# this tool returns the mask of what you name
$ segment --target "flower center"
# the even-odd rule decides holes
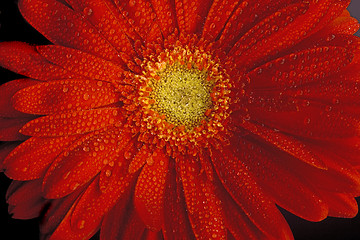
[[[186,129],[190,129],[200,124],[201,120],[205,118],[205,112],[211,107],[212,103],[210,95],[213,85],[211,81],[207,80],[207,72],[192,68],[188,69],[182,65],[178,63],[166,68],[166,70],[159,74],[160,78],[159,81],[154,82],[153,93],[153,97],[156,103],[156,111],[165,115],[167,120],[177,126],[184,125]]]
[[[230,134],[224,125],[231,112],[230,107],[231,100],[230,96],[232,85],[229,77],[218,58],[201,49],[190,49],[186,46],[167,49],[145,57],[141,66],[141,73],[135,75],[137,89],[134,95],[129,96],[125,102],[125,109],[132,112],[127,120],[139,134],[138,141],[149,143],[159,148],[164,147],[169,155],[175,156],[179,153],[186,153],[194,155],[200,149],[206,148],[210,144],[215,144],[219,141],[225,143]]]

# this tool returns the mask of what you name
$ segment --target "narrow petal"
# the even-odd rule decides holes
[[[117,239],[125,240],[140,240],[146,228],[147,227],[143,224],[134,207],[130,203],[125,209],[124,215],[119,214],[121,210],[119,205],[113,209],[107,217],[103,221],[100,233],[100,240],[119,240]],[[117,223],[119,224],[114,224],[114,222]]]
[[[359,120],[336,111],[328,111],[325,105],[314,103],[305,100],[292,102],[293,106],[297,106],[298,110],[276,112],[278,111],[266,108],[251,108],[250,112],[253,117],[252,119],[258,122],[266,122],[269,127],[291,134],[303,137],[312,138],[316,137],[317,139],[340,138],[347,138],[359,135]]]
[[[104,166],[101,171],[100,174],[99,184],[99,188],[101,192],[104,192],[108,191],[108,188],[111,187],[110,183],[112,183],[113,179],[117,177],[116,173],[118,172],[118,168],[123,166],[121,165],[126,165],[127,168],[132,157],[127,157],[137,150],[136,145],[135,147],[136,142],[133,138],[128,142],[124,141],[122,146],[121,149],[119,147],[117,154],[115,158],[109,158],[111,159],[105,158],[104,161]],[[131,176],[133,173],[128,172]]]
[[[327,165],[327,170],[324,170],[312,167],[302,162],[295,159],[288,158],[280,163],[295,175],[301,179],[305,179],[320,189],[328,191],[358,195],[360,194],[360,176],[358,171],[353,168],[350,164],[346,163],[342,158],[328,152],[327,154],[323,154],[327,150],[323,149],[323,150],[315,153],[320,157],[322,152],[322,161]]]
[[[220,35],[219,45],[225,49],[228,50],[248,31],[257,24],[265,18],[271,15],[277,11],[283,8],[296,1],[292,0],[280,0],[276,1],[268,0],[263,0],[261,4],[256,1],[241,1],[239,5],[237,6],[229,19]],[[217,15],[222,14],[222,12],[218,11]]]
[[[122,166],[117,166],[116,172],[112,173],[117,177],[112,178],[109,188],[104,192],[99,191],[99,183],[98,178],[90,185],[79,199],[74,209],[70,219],[70,224],[72,229],[74,233],[79,234],[86,235],[99,226],[104,216],[109,210],[113,208],[118,201],[123,201],[129,198],[131,193],[130,188],[132,184],[133,175],[128,174],[124,165]],[[90,208],[93,211],[89,211]]]
[[[292,173],[282,166],[282,162],[277,159],[286,159],[277,151],[268,150],[265,146],[261,147],[262,143],[244,139],[238,139],[236,146],[242,146],[236,149],[238,157],[248,168],[259,184],[270,197],[274,200],[276,204],[297,215],[309,221],[320,221],[327,217],[328,213],[328,207],[325,201],[320,197],[322,196],[309,182],[295,176]]]
[[[91,229],[85,229],[88,231],[84,231],[78,232],[79,231],[74,231],[71,225],[71,217],[75,207],[76,207],[77,203],[76,201],[67,212],[59,224],[54,231],[48,238],[50,240],[60,240],[64,239],[71,240],[85,239],[89,239],[98,231],[100,224],[100,223],[93,228]]]
[[[107,159],[109,162],[116,157],[118,153],[130,139],[131,135],[116,128],[111,129],[104,129],[100,132],[96,131],[84,136],[74,144],[65,152],[56,159],[48,170],[44,178],[43,188],[45,196],[48,198],[57,198],[65,196],[92,179],[104,166],[106,162],[103,160]]]
[[[20,145],[13,151],[12,151],[4,161],[5,173],[10,178],[23,181],[28,180],[36,179],[42,177],[45,173],[47,169],[57,156],[64,151],[66,151],[67,147],[75,141],[76,137],[45,138],[38,138],[34,137],[29,139]]]
[[[250,80],[250,84],[249,88],[254,89],[274,89],[296,87],[312,82],[317,81],[330,75],[338,72],[343,68],[350,64],[353,57],[353,52],[349,49],[341,47],[321,47],[317,48],[309,49],[300,52],[291,54],[281,58],[279,58],[255,69],[247,74]]]
[[[20,111],[33,114],[51,114],[57,112],[95,108],[101,106],[108,105],[119,101],[120,95],[116,93],[114,88],[111,84],[100,81],[82,80],[62,80],[58,81],[54,81],[47,83],[38,84],[21,90],[14,95],[13,100],[15,108]]]
[[[146,162],[151,156],[151,151],[147,145],[145,143],[138,152],[131,161],[131,162],[129,166],[129,173],[134,173],[138,171]]]
[[[36,79],[44,81],[52,80],[57,79],[66,79],[78,77],[78,76],[71,73],[61,67],[55,65],[49,62],[37,52],[36,47],[25,43],[19,42],[2,42],[0,45],[0,62],[1,66],[19,74]]]
[[[0,170],[1,172],[3,168],[4,170],[4,162],[6,158],[10,153],[11,152],[18,146],[19,146],[20,142],[7,142],[9,143],[4,143],[0,145],[1,146],[0,151]]]
[[[240,66],[242,64],[251,67],[265,61],[273,55],[294,45],[320,29],[337,16],[340,15],[347,5],[348,1],[343,1],[342,6],[335,5],[331,5],[333,0],[324,0],[326,1],[295,4],[285,8],[269,17],[261,22],[240,39],[235,45],[230,54],[233,54],[238,57],[237,62]],[[270,29],[266,29],[266,34],[261,33],[267,23]],[[253,44],[249,45],[249,40]]]
[[[241,126],[255,135],[266,141],[266,142],[291,155],[315,167],[322,169],[326,169],[326,165],[321,161],[321,159],[311,152],[303,142],[303,141],[297,139],[293,137],[271,129],[257,125],[247,121],[244,121]]]
[[[213,1],[214,0],[200,0],[196,1],[186,0],[175,0],[176,11],[179,29],[181,33],[199,33],[203,25],[204,20],[207,15]]]
[[[19,0],[19,7],[20,11],[26,20],[44,36],[55,44],[64,46],[90,53],[108,60],[121,61],[119,58],[118,53],[98,32],[92,25],[85,21],[81,14],[73,10],[66,5],[58,1],[48,0]]]
[[[175,170],[175,165],[171,160],[169,163],[169,172],[167,178],[164,199],[164,226],[163,231],[165,240],[172,240],[195,239],[195,237],[191,226],[186,208],[183,189],[179,181],[177,174]]]
[[[144,41],[147,40],[152,41],[162,37],[160,29],[158,25],[155,20],[156,16],[155,12],[154,12],[149,1],[141,0],[134,1],[128,0],[122,1],[116,0],[118,1],[114,1],[122,15],[126,16],[126,20],[130,23],[131,27],[128,31],[135,31]],[[157,31],[153,32],[151,31],[157,28]],[[153,36],[152,33],[156,33]]]
[[[174,32],[177,25],[175,6],[172,0],[151,0],[151,3],[154,10],[156,14],[156,19],[161,29],[162,34],[164,38],[168,37],[170,34]]]
[[[212,183],[207,179],[205,174],[200,172],[200,164],[192,157],[188,156],[188,157],[179,159],[180,171],[188,213],[190,220],[196,239],[226,239],[226,233],[224,225],[223,215],[220,201],[214,191]]]
[[[218,182],[219,186],[217,188],[217,193],[220,197],[222,201],[222,206],[224,210],[224,219],[225,225],[234,237],[236,239],[245,239],[254,240],[263,239],[266,237],[259,228],[258,229],[236,202],[232,199],[229,193],[222,187],[220,182]]]
[[[213,149],[211,157],[220,179],[226,189],[255,225],[267,235],[276,239],[293,239],[292,234],[290,229],[285,220],[269,197],[265,196],[262,190],[250,174],[246,166],[232,154],[230,153],[223,154]]]
[[[28,122],[32,120],[34,118],[1,118],[0,116],[0,141],[18,141],[27,139],[27,136],[24,135],[19,132],[22,127]]]
[[[20,187],[17,187],[11,194],[7,193],[7,202],[9,205],[9,213],[12,214],[12,217],[18,219],[29,219],[39,217],[42,210],[45,206],[48,201],[41,197],[41,181],[39,180],[32,181],[22,182]],[[26,199],[26,201],[23,200]]]
[[[95,131],[107,127],[114,125],[121,125],[125,119],[121,113],[121,109],[117,108],[101,108],[97,109],[79,111],[67,112],[68,113],[55,114],[43,117],[38,118],[27,123],[20,131],[24,135],[40,137],[57,137],[62,136],[77,135]]]
[[[328,205],[329,207],[329,216],[341,218],[352,218],[356,216],[358,212],[358,206],[357,202],[354,197],[348,194],[336,193],[327,191],[323,191],[321,194]]]
[[[6,83],[0,86],[0,96],[1,94],[0,103],[0,117],[17,118],[26,117],[30,116],[28,115],[20,112],[14,109],[14,108],[11,103],[11,99],[15,93],[22,89],[36,84],[40,82],[30,79],[17,79],[19,80],[14,80]]]
[[[214,0],[212,4],[208,14],[206,18],[202,35],[205,39],[212,41],[217,37],[224,27],[234,10],[238,5],[241,1],[239,0],[224,1],[220,0]]]
[[[78,199],[84,191],[88,186],[89,185],[85,185],[84,187],[78,189],[72,193],[68,195],[63,198],[51,200],[50,205],[48,209],[45,213],[43,221],[41,223],[40,227],[40,231],[44,238],[45,239],[50,237],[51,235],[61,223],[62,222],[64,218],[68,213],[71,214],[73,210],[72,206],[76,205]]]
[[[165,181],[168,170],[168,164],[169,160],[162,150],[155,150],[148,162],[144,167],[141,172],[138,178],[135,190],[134,200],[134,204],[137,211],[139,215],[147,227],[153,231],[159,231],[163,223],[163,215],[164,195]]]
[[[127,35],[125,29],[129,28],[129,24],[125,24],[124,16],[116,14],[115,10],[113,12],[114,5],[113,1],[107,0],[89,0],[85,1],[73,0],[69,2],[75,10],[83,15],[99,32],[119,53],[121,56],[126,55],[132,57],[136,54],[131,43]],[[112,21],[107,20],[112,18]]]
[[[125,72],[122,67],[111,62],[87,53],[77,50],[65,47],[53,45],[46,46],[38,46],[37,49],[40,54],[50,62],[62,67],[68,71],[72,73],[86,78],[90,78],[96,80],[100,80],[108,82],[123,82],[123,76]]]

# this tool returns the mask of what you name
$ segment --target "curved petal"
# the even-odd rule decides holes
[[[17,79],[19,80],[14,80],[1,85],[0,88],[0,117],[14,118],[29,117],[29,115],[27,114],[22,113],[14,109],[14,108],[11,103],[11,99],[15,93],[22,89],[36,84],[40,82],[30,79]]]
[[[27,123],[20,131],[24,135],[40,137],[54,137],[76,135],[83,134],[97,130],[99,130],[106,127],[110,127],[114,125],[119,126],[124,122],[124,117],[121,113],[121,109],[117,108],[101,108],[89,110],[77,111],[58,114],[54,114],[47,116],[38,118]]]
[[[18,219],[29,219],[38,217],[45,206],[48,202],[47,200],[41,197],[41,180],[33,180],[35,181],[20,182],[16,182],[22,184],[14,190],[10,187],[7,194],[7,202],[9,205],[9,213],[12,214],[12,217]],[[26,201],[23,200],[26,199]]]
[[[290,229],[285,220],[276,207],[274,202],[269,199],[250,174],[246,166],[230,152],[219,153],[218,150],[212,149],[212,153],[211,158],[220,179],[226,189],[237,203],[243,210],[253,223],[268,236],[277,239],[293,239],[292,234]],[[261,212],[257,210],[261,208]]]
[[[169,157],[165,155],[161,149],[156,149],[152,154],[151,159],[148,160],[148,164],[144,166],[137,180],[134,196],[134,204],[137,211],[139,215],[147,227],[148,228],[153,231],[159,231],[163,223],[163,213],[165,181],[168,171],[168,167]]]
[[[180,240],[187,239],[191,240],[195,239],[195,237],[191,226],[186,208],[185,200],[183,194],[183,189],[179,181],[179,177],[176,172],[175,167],[175,163],[171,161],[169,163],[169,172],[167,178],[164,199],[164,225],[163,232],[165,240]]]
[[[355,217],[358,213],[358,206],[357,202],[354,197],[348,194],[329,192],[331,191],[322,191],[321,194],[329,207],[329,216],[341,218],[351,218]]]
[[[213,185],[206,177],[205,173],[201,173],[200,164],[196,158],[188,156],[183,158],[179,159],[179,169],[182,181],[186,203],[191,224],[195,235],[197,239],[210,239],[214,238],[219,239],[226,239],[226,234],[222,210],[218,196],[215,194]]]
[[[84,20],[83,16],[66,5],[58,1],[48,0],[19,0],[19,7],[20,11],[26,20],[44,36],[55,44],[77,49],[103,58],[109,60],[118,61],[123,62],[119,57],[118,53],[99,33],[93,26]]]
[[[20,133],[20,129],[28,122],[32,120],[34,118],[1,118],[0,116],[0,141],[21,141],[27,139],[27,136],[24,135]]]
[[[96,131],[86,135],[75,143],[64,153],[57,157],[46,173],[43,184],[44,195],[48,198],[60,198],[72,192],[92,179],[105,166],[106,162],[105,160],[110,161],[118,156],[118,153],[131,138],[130,134],[115,127],[108,129],[104,128],[101,132]]]
[[[312,184],[305,180],[292,174],[292,172],[282,166],[282,161],[285,161],[286,157],[285,157],[277,151],[273,150],[261,142],[258,142],[248,138],[236,140],[237,145],[242,146],[235,150],[239,159],[246,165],[266,194],[271,197],[276,204],[294,214],[310,221],[320,221],[327,217],[328,213],[328,207],[322,196],[316,188],[312,187]]]
[[[36,79],[43,81],[55,80],[64,79],[68,79],[78,77],[77,75],[70,73],[66,70],[49,62],[37,52],[36,47],[22,42],[2,42],[0,45],[0,62],[1,66],[19,74]]]
[[[130,33],[128,37],[126,34],[131,30],[130,24],[125,21],[125,17],[115,11],[114,12],[115,5],[114,1],[108,0],[89,0],[85,1],[81,0],[72,0],[68,1],[74,10],[82,14],[98,31],[119,53],[123,61],[125,57],[133,57],[136,55],[129,37],[134,37]],[[113,20],[111,21],[107,20],[110,18]]]
[[[14,108],[22,112],[34,114],[49,114],[73,110],[89,109],[111,104],[119,101],[120,94],[116,93],[114,88],[111,84],[100,81],[84,80],[62,80],[58,81],[54,81],[47,83],[42,83],[22,89],[15,94],[13,98]]]
[[[320,29],[337,16],[341,14],[348,4],[349,0],[340,2],[342,4],[332,4],[333,0],[326,0],[322,1],[315,1],[308,3],[295,4],[285,8],[281,11],[275,13],[271,16],[261,22],[240,39],[234,46],[230,53],[231,55],[236,56],[237,64],[240,65],[251,68],[269,59],[273,56],[286,49],[293,46]],[[266,31],[266,34],[262,34],[261,30]],[[264,26],[269,26],[269,29],[264,29]],[[249,41],[252,44],[249,46]]]
[[[213,1],[214,0],[200,0],[196,1],[188,0],[175,0],[175,5],[178,25],[180,33],[187,34],[196,33],[200,33],[201,29],[202,29],[204,20],[207,15]]]
[[[25,181],[39,178],[43,176],[50,165],[61,152],[66,151],[67,147],[75,141],[77,137],[44,138],[33,138],[35,137],[29,139],[20,145],[13,151],[7,156],[4,162],[5,174],[9,177],[13,179]]]

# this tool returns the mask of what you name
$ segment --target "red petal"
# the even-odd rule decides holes
[[[4,161],[7,156],[21,143],[17,142],[7,142],[9,143],[4,143],[0,145],[0,170],[1,172],[4,167]]]
[[[48,0],[21,0],[19,3],[19,8],[24,18],[44,36],[55,44],[77,49],[109,60],[121,61],[119,58],[118,53],[98,32],[92,25],[85,21],[82,15],[74,11],[66,5],[58,1]]]
[[[124,21],[124,16],[118,14],[114,9],[115,5],[112,1],[106,0],[92,0],[82,1],[74,0],[70,1],[73,8],[78,12],[82,13],[83,15],[116,50],[123,55],[128,55],[132,57],[136,54],[133,48],[131,43],[126,35],[126,28],[129,28],[129,24]]]
[[[81,188],[80,188],[71,194],[70,194],[63,198],[51,200],[51,202],[49,208],[45,214],[43,221],[41,222],[40,229],[44,239],[54,232],[59,225],[64,219],[67,213],[71,210],[72,213],[72,211],[71,207],[75,205],[80,194],[81,195],[82,194],[88,185]]]
[[[98,231],[100,224],[100,222],[98,225],[91,229],[86,229],[89,231],[79,232],[75,232],[72,227],[70,221],[72,213],[73,212],[76,205],[76,201],[66,213],[59,225],[51,235],[48,239],[51,240],[61,240],[65,239],[70,240],[89,239]]]
[[[10,190],[7,194],[7,202],[9,205],[9,213],[12,214],[12,217],[18,219],[29,219],[39,217],[41,211],[47,203],[47,200],[41,197],[41,180],[35,180],[33,181],[21,182],[19,187],[16,187],[16,190],[12,190],[12,186],[8,189]]]
[[[49,45],[47,46],[38,46],[37,49],[40,54],[49,61],[57,65],[62,67],[68,71],[77,75],[87,78],[109,82],[113,82],[122,83],[123,79],[124,70],[120,66],[108,61],[90,54],[73,49],[60,46]]]
[[[322,157],[322,159],[328,168],[324,170],[312,167],[300,161],[294,159],[288,158],[280,163],[286,168],[301,179],[305,179],[317,187],[324,190],[341,193],[347,193],[355,195],[360,195],[360,176],[358,171],[348,164],[341,158],[330,152],[325,154],[326,149],[323,149],[322,152],[315,152],[317,155]]]
[[[329,208],[329,216],[341,218],[352,218],[356,216],[358,212],[358,207],[357,202],[354,197],[348,194],[344,194],[331,192],[327,191],[324,191],[321,193],[326,203],[328,204]]]
[[[26,180],[36,179],[42,177],[49,166],[60,153],[66,150],[67,147],[74,141],[75,141],[76,137],[62,137],[58,138],[31,138],[26,141],[20,145],[13,151],[7,157],[4,162],[4,166],[6,169],[5,174],[10,178],[23,181]]]
[[[121,109],[117,108],[102,108],[98,109],[88,110],[69,112],[60,114],[55,114],[43,117],[41,117],[27,123],[20,131],[22,134],[31,136],[42,137],[53,137],[75,135],[82,134],[90,132],[114,125],[121,125],[124,119],[121,113]]]
[[[150,0],[153,8],[156,14],[156,19],[161,29],[163,35],[165,39],[166,38],[172,33],[174,32],[177,25],[175,6],[172,0]]]
[[[27,136],[23,135],[24,134],[19,133],[20,129],[28,122],[34,118],[20,118],[22,119],[14,118],[0,118],[0,141],[18,141],[27,139]]]
[[[148,229],[146,229],[141,239],[142,240],[164,240],[164,238],[161,231],[157,232],[154,232]]]
[[[134,173],[138,171],[146,162],[151,156],[151,151],[148,146],[149,145],[144,144],[139,151],[134,157],[131,161],[130,165],[129,166],[129,173]]]
[[[0,116],[3,117],[13,118],[28,117],[29,115],[20,112],[14,109],[11,103],[11,99],[15,93],[22,89],[36,84],[40,82],[30,79],[17,79],[19,80],[14,80],[4,84],[0,86]]]
[[[321,106],[319,103],[311,103],[306,100],[292,103],[294,107],[297,106],[298,110],[277,112],[271,109],[269,110],[265,108],[251,108],[250,112],[252,119],[258,122],[266,122],[269,127],[291,134],[304,137],[321,139],[336,138],[344,138],[353,137],[359,134],[359,120],[355,119],[340,112],[327,110],[326,105]]]
[[[61,80],[59,81],[54,81],[47,83],[43,83],[23,89],[16,93],[13,98],[14,105],[17,110],[28,113],[37,114],[50,114],[52,113],[73,110],[89,109],[114,103],[119,101],[120,95],[116,93],[114,88],[111,84],[100,81],[82,80]]]
[[[213,1],[211,0],[199,0],[195,1],[189,0],[175,0],[176,11],[178,24],[180,32],[185,34],[190,33],[199,33],[203,25],[206,15],[207,15]]]
[[[303,141],[297,139],[289,135],[284,134],[280,132],[277,132],[268,128],[257,125],[247,121],[240,124],[241,126],[255,135],[268,143],[289,154],[315,167],[322,169],[326,169],[326,165],[321,161],[321,159],[311,152],[303,142]]]
[[[222,210],[219,199],[214,192],[213,184],[207,179],[205,174],[200,172],[200,164],[192,157],[188,156],[188,157],[179,159],[180,171],[188,212],[188,213],[193,230],[197,239],[226,239],[226,231],[224,226]]]
[[[150,2],[143,0],[131,1],[129,0],[125,1],[121,1],[118,0],[114,1],[118,8],[118,10],[126,19],[129,24],[130,22],[131,28],[129,29],[124,29],[125,32],[131,31],[135,31],[144,41],[149,40],[149,42],[162,37],[160,30],[156,35],[149,38],[149,34],[155,26],[158,28],[157,24],[155,20],[156,16],[151,6]]]
[[[45,196],[48,198],[60,198],[70,193],[87,182],[97,174],[105,165],[105,160],[110,161],[117,157],[117,154],[130,139],[131,135],[116,128],[104,129],[100,132],[96,131],[85,136],[56,159],[47,172],[44,178],[43,188]]]
[[[206,18],[202,35],[206,40],[212,41],[216,38],[224,27],[226,23],[232,14],[233,12],[241,1],[239,0],[224,1],[222,0],[214,0],[212,4],[208,14]]]
[[[220,197],[222,201],[222,205],[224,214],[224,218],[225,224],[227,228],[231,233],[234,237],[234,238],[239,240],[242,239],[256,240],[265,238],[265,236],[254,224],[244,212],[238,205],[231,197],[227,191],[223,187],[219,186],[217,188],[218,193],[217,193]],[[222,183],[216,183],[220,185]]]
[[[139,215],[145,224],[150,230],[155,231],[159,231],[163,223],[163,215],[164,193],[166,175],[168,171],[168,164],[169,158],[164,154],[162,150],[158,149],[153,152],[151,159],[148,160],[148,164],[145,165],[140,174],[138,178],[135,190],[134,200],[134,204],[137,211]]]
[[[214,150],[212,152],[212,161],[221,181],[227,190],[238,204],[259,229],[260,229],[267,235],[279,239],[292,239],[292,234],[290,229],[285,220],[275,205],[268,197],[263,194],[263,190],[259,187],[255,180],[251,177],[245,165],[232,154],[227,152],[223,154]]]
[[[35,79],[44,80],[62,79],[73,78],[77,76],[71,73],[66,70],[49,62],[36,51],[36,47],[20,42],[2,42],[0,45],[0,64],[1,66],[19,74],[27,76]]]
[[[140,240],[146,228],[142,222],[136,211],[130,203],[127,207],[123,208],[124,207],[122,204],[118,204],[109,214],[103,221],[100,233],[100,239],[103,240]]]
[[[164,199],[164,226],[163,230],[164,234],[164,238],[167,240],[172,240],[195,239],[189,220],[188,214],[186,210],[185,200],[183,194],[183,190],[178,178],[180,176],[176,176],[175,165],[174,161],[169,161],[169,173],[167,178]]]
[[[258,147],[263,143],[252,140],[239,139],[239,140],[233,143],[237,146],[242,146],[236,149],[239,158],[244,163],[257,179],[258,182],[267,194],[273,199],[276,204],[300,217],[310,221],[320,221],[327,217],[328,209],[326,203],[316,189],[312,187],[312,183],[293,175],[289,170],[283,167],[282,161],[277,159],[285,160],[286,158],[277,151],[271,151],[266,146],[262,147]]]
[[[330,21],[342,13],[342,11],[346,8],[348,1],[343,1],[342,6],[332,5],[332,0],[324,0],[326,1],[311,2],[308,4],[295,4],[283,9],[281,13],[278,12],[261,22],[240,39],[230,53],[237,57],[237,64],[251,67],[265,61],[270,58],[270,56],[277,54],[281,51],[286,49],[294,45],[326,25]],[[269,29],[265,29],[264,26],[269,26]],[[261,32],[265,30],[265,34]]]
[[[280,0],[276,1],[270,0],[263,0],[261,3],[257,1],[243,1],[237,6],[229,20],[228,20],[220,37],[219,42],[222,47],[229,50],[239,38],[245,34],[249,30],[265,18],[271,15],[280,9],[285,7],[292,3],[297,1],[295,0]],[[222,14],[222,12],[218,11],[218,14]]]
[[[248,74],[250,80],[250,84],[249,88],[256,90],[257,89],[279,89],[296,87],[319,80],[337,72],[349,64],[353,57],[353,53],[346,48],[338,47],[321,47],[319,48],[308,49],[297,53],[294,53],[277,59],[255,69]]]
[[[111,181],[107,190],[103,192],[100,191],[98,178],[91,184],[80,198],[74,209],[74,210],[71,216],[70,223],[71,227],[76,234],[84,234],[91,231],[99,226],[104,216],[109,210],[113,208],[115,204],[119,201],[127,201],[129,198],[131,193],[130,190],[130,185],[133,181],[132,182],[133,175],[129,175],[126,170],[125,166],[117,166],[114,172],[115,177],[111,179]],[[125,200],[121,200],[122,197]],[[93,211],[89,211],[90,208]]]

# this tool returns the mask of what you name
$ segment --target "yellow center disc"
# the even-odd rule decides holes
[[[211,108],[212,103],[210,95],[213,84],[207,80],[207,72],[192,68],[188,70],[185,66],[178,64],[174,64],[160,74],[160,79],[154,82],[154,88],[153,96],[157,106],[157,110],[166,116],[167,120],[175,125],[184,125],[187,130],[198,125],[202,119],[206,118],[205,113],[207,109]]]

